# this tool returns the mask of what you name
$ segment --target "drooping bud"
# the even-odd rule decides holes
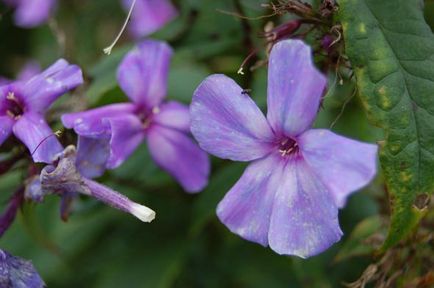
[[[22,205],[23,201],[24,188],[19,188],[10,199],[5,211],[3,213],[0,217],[0,238],[4,233],[10,226],[13,222],[15,218],[19,208]]]
[[[302,20],[298,19],[297,19],[282,24],[276,27],[272,28],[267,31],[263,34],[267,39],[268,41],[272,42],[276,42],[280,40],[290,38],[300,27],[302,23]]]
[[[70,195],[73,193],[80,193],[86,195],[91,196],[112,207],[131,214],[145,222],[151,222],[155,217],[155,212],[148,207],[135,203],[125,196],[107,187],[87,178],[83,177],[79,172],[76,165],[76,151],[74,146],[68,146],[63,152],[59,154],[57,162],[44,168],[41,173],[41,186],[43,191],[47,193],[55,193],[64,196]]]

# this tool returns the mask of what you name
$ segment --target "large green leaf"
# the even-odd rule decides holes
[[[426,211],[417,207],[414,203],[418,195],[431,194],[434,187],[434,37],[429,27],[425,22],[419,0],[340,0],[340,17],[343,28],[347,54],[352,64],[357,80],[358,91],[364,107],[372,123],[384,129],[385,133],[385,140],[381,141],[380,158],[390,195],[392,212],[390,229],[383,250],[391,247],[410,234]]]

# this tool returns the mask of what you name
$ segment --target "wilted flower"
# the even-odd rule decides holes
[[[15,13],[14,18],[16,25],[26,28],[31,28],[42,24],[46,22],[54,9],[56,4],[56,0],[4,0],[7,5],[16,9]]]
[[[0,87],[0,146],[12,133],[26,145],[32,155],[35,162],[40,162],[51,163],[52,157],[63,150],[56,137],[51,137],[53,135],[52,131],[45,121],[44,116],[45,112],[58,97],[81,84],[83,80],[81,71],[79,67],[74,65],[70,65],[65,60],[61,59],[41,73],[32,77],[26,81],[18,81],[9,83]]]
[[[7,288],[40,288],[45,287],[45,284],[30,261],[25,260],[21,258],[14,256],[5,251],[0,249],[0,287]]]
[[[271,52],[269,65],[268,84],[268,111],[266,119],[255,104],[234,81],[223,75],[211,75],[195,91],[191,107],[192,133],[204,150],[219,157],[239,161],[252,161],[240,179],[232,188],[218,205],[217,212],[219,218],[231,231],[246,239],[270,247],[279,254],[296,255],[302,257],[308,257],[323,251],[341,238],[342,234],[338,221],[338,209],[344,206],[347,196],[369,183],[376,174],[376,145],[366,144],[339,136],[328,130],[310,128],[318,110],[326,80],[313,66],[310,48],[298,40],[286,40],[276,44]]]
[[[110,146],[106,167],[112,169],[120,166],[145,138],[153,158],[159,165],[177,179],[187,192],[198,192],[206,185],[209,172],[209,160],[207,154],[198,147],[188,136],[190,129],[190,119],[188,107],[178,102],[162,102],[167,93],[167,80],[170,58],[173,51],[166,43],[148,40],[143,42],[135,49],[127,54],[120,65],[117,75],[119,85],[133,103],[114,104],[83,112],[67,114],[62,117],[63,124],[68,128],[73,128],[80,137],[80,141],[98,141],[98,145],[103,148],[105,143]]]
[[[132,35],[136,38],[140,38],[146,36],[155,32],[161,28],[167,23],[177,16],[178,12],[173,5],[169,0],[136,0],[135,6],[133,11],[131,15],[131,21],[129,25],[129,30]],[[122,0],[123,6],[127,12],[130,8],[134,0]]]
[[[76,148],[72,145],[65,148],[63,152],[59,154],[53,164],[46,166],[42,171],[39,179],[31,183],[30,188],[26,192],[26,197],[37,201],[41,201],[42,196],[53,193],[67,199],[73,197],[77,194],[82,194],[90,196],[110,206],[133,215],[144,222],[151,222],[155,217],[155,212],[147,207],[136,203],[132,201],[125,196],[84,176],[82,173],[81,164],[76,159]],[[63,216],[66,211],[61,211]]]

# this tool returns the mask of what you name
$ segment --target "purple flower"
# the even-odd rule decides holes
[[[14,18],[16,25],[26,28],[30,28],[38,26],[46,22],[50,16],[54,9],[56,4],[56,0],[4,0],[7,5],[16,9],[15,13]]]
[[[136,203],[132,201],[125,196],[117,192],[86,177],[82,169],[83,162],[78,162],[75,147],[71,145],[65,148],[63,152],[59,154],[53,163],[47,166],[41,171],[40,178],[37,178],[30,182],[26,194],[26,198],[37,202],[41,202],[46,194],[56,194],[62,197],[61,213],[63,219],[67,218],[68,211],[64,209],[69,209],[68,203],[78,194],[82,194],[90,196],[112,207],[131,214],[144,222],[151,222],[155,217],[155,212],[147,207]]]
[[[0,146],[12,133],[26,145],[32,155],[35,162],[40,162],[51,163],[52,158],[58,153],[63,150],[56,137],[50,137],[54,135],[45,121],[44,117],[44,113],[56,99],[68,91],[75,88],[83,82],[82,74],[80,68],[74,65],[70,65],[65,60],[61,59],[41,73],[26,81],[16,81],[0,87]]]
[[[14,288],[40,288],[45,287],[45,284],[35,269],[31,262],[18,257],[16,257],[3,250],[0,249],[0,286],[5,288],[9,287]]]
[[[173,5],[169,0],[136,0],[135,6],[131,16],[131,21],[129,25],[129,30],[132,36],[136,38],[140,38],[146,36],[155,32],[161,28],[167,23],[173,19],[179,14]],[[128,12],[134,0],[122,0],[123,7]]]
[[[279,254],[294,255],[308,257],[322,252],[341,238],[342,234],[338,221],[338,208],[344,206],[347,196],[369,183],[376,174],[376,145],[366,144],[339,136],[328,130],[310,128],[318,110],[326,80],[312,64],[310,48],[298,40],[286,40],[275,45],[270,56],[268,82],[268,111],[266,119],[255,104],[234,81],[223,75],[211,75],[195,91],[190,110],[191,116],[192,133],[204,150],[221,158],[239,161],[252,161],[242,176],[218,205],[217,214],[220,220],[233,232],[248,240],[270,247]]]
[[[152,157],[156,163],[171,174],[183,187],[186,191],[193,192],[200,191],[207,183],[209,171],[209,160],[207,154],[194,143],[188,135],[190,128],[190,119],[188,107],[178,102],[162,102],[167,93],[167,79],[170,59],[172,52],[171,48],[163,42],[146,40],[135,49],[127,54],[120,65],[117,75],[119,85],[133,103],[114,104],[88,111],[63,115],[62,122],[68,128],[73,128],[80,137],[80,141],[98,141],[97,145],[102,149],[106,142],[109,146],[106,167],[110,169],[118,167],[137,147],[145,138]],[[103,157],[99,157],[100,162]]]

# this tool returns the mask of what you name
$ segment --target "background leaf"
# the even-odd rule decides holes
[[[425,22],[420,0],[340,0],[340,18],[344,32],[346,50],[356,75],[359,94],[366,112],[373,123],[385,130],[385,141],[381,143],[380,159],[390,195],[392,213],[390,229],[383,248],[386,249],[396,244],[413,230],[426,211],[413,205],[417,196],[433,192],[434,188],[434,74],[434,37],[429,27]]]

